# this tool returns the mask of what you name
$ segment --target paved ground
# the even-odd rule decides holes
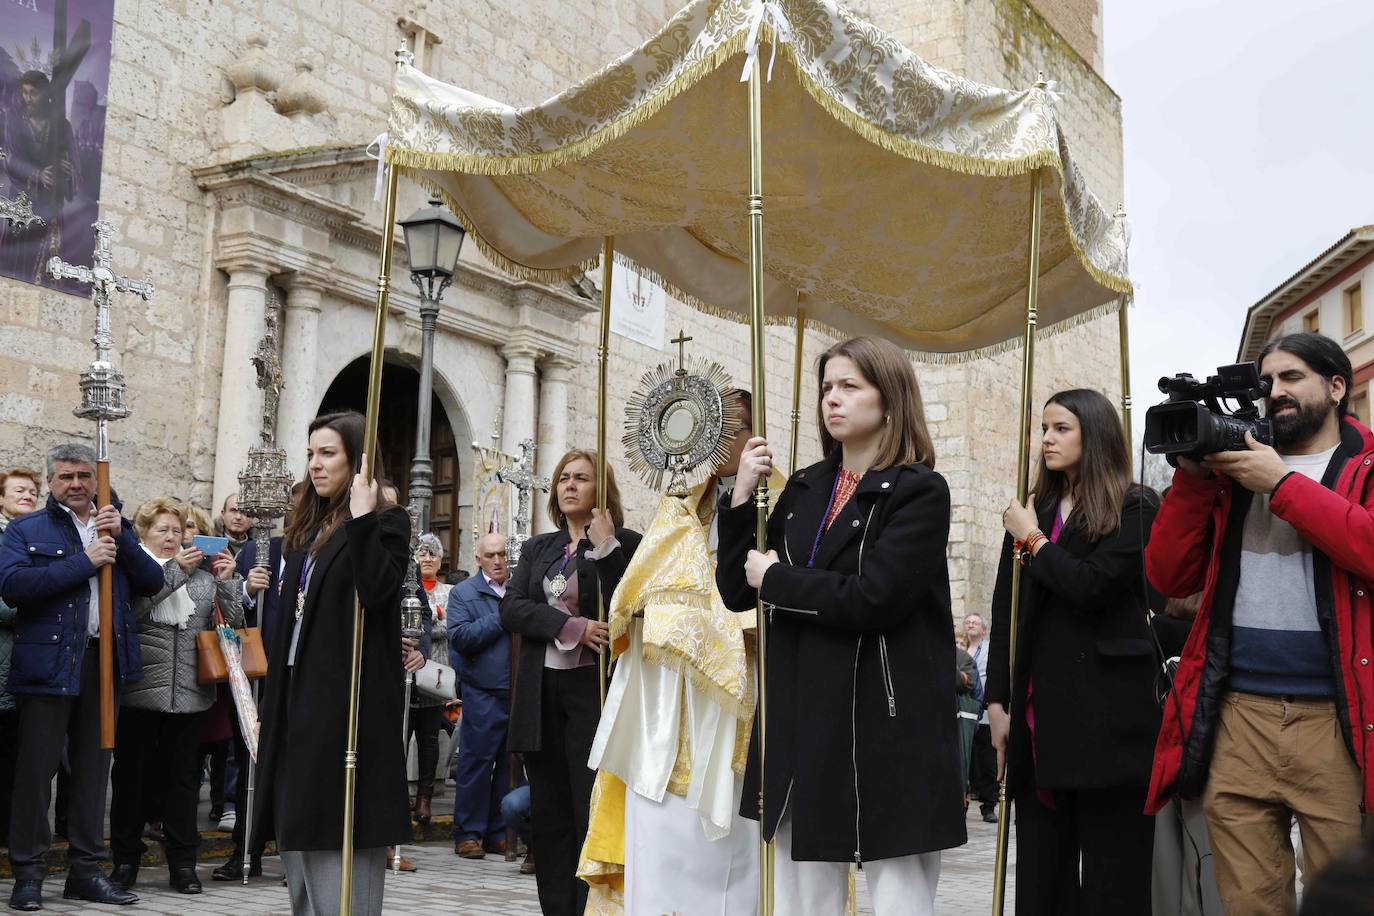
[[[416,873],[388,877],[384,913],[400,916],[535,916],[539,913],[534,878],[518,874],[518,863],[507,863],[499,856],[476,861],[457,859],[449,843],[407,847],[404,853],[420,867]],[[166,872],[162,867],[144,868],[136,890],[141,896],[140,906],[119,912],[165,916],[263,916],[290,913],[286,888],[281,885],[282,870],[279,859],[267,858],[264,878],[253,879],[246,888],[237,883],[219,883],[208,880],[212,865],[202,864],[199,870],[206,892],[199,896],[183,896],[166,888]],[[971,843],[944,856],[936,912],[950,916],[985,916],[990,912],[993,864],[995,859],[995,827],[983,824],[975,809],[968,822]],[[111,913],[115,911],[61,899],[62,876],[55,876],[46,884],[47,898],[44,913]],[[860,914],[871,914],[862,875],[859,880]],[[0,891],[7,901],[12,883],[0,881]]]

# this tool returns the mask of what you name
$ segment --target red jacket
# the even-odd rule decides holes
[[[1174,795],[1196,797],[1203,791],[1214,742],[1220,702],[1226,690],[1229,673],[1232,608],[1239,574],[1240,534],[1252,494],[1225,478],[1202,480],[1180,470],[1156,518],[1146,553],[1147,574],[1154,587],[1168,597],[1187,597],[1200,591],[1204,594],[1166,704],[1157,742],[1146,812],[1153,815]],[[1374,433],[1348,416],[1341,425],[1341,443],[1321,484],[1295,472],[1284,477],[1271,495],[1270,510],[1295,527],[1314,547],[1314,571],[1318,576],[1318,615],[1330,649],[1338,715],[1346,745],[1364,776],[1362,811],[1374,810],[1374,769],[1366,764],[1374,750],[1374,685],[1371,586],[1374,581]],[[1330,589],[1321,587],[1321,580],[1329,577]]]

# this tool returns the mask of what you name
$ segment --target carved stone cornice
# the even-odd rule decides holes
[[[281,240],[250,232],[240,232],[220,237],[216,249],[215,265],[218,269],[230,272],[241,269],[262,270],[270,276],[284,274],[308,276],[323,289],[332,283],[335,277],[332,260],[297,247],[284,244]]]
[[[331,299],[371,307],[377,298],[375,273],[357,274],[358,251],[377,256],[383,232],[367,221],[374,215],[330,198],[340,185],[372,180],[377,162],[360,146],[320,148],[262,155],[231,162],[210,164],[193,170],[199,188],[213,196],[222,214],[240,208],[263,211],[300,224],[329,245],[328,257],[256,228],[225,232],[222,219],[215,241],[217,267],[227,270],[253,264],[284,284],[301,283],[319,287]],[[439,330],[501,348],[523,334],[537,353],[575,362],[578,351],[574,326],[584,316],[596,313],[600,304],[578,296],[569,283],[545,284],[509,278],[483,262],[460,262],[438,320]],[[418,298],[406,285],[402,234],[393,227],[395,262],[389,313],[418,326]],[[465,308],[474,294],[498,307]],[[254,226],[250,218],[241,224]]]
[[[323,225],[332,231],[356,225],[364,216],[362,211],[337,202],[323,195],[304,189],[259,168],[255,159],[242,162],[214,166],[193,170],[193,175],[202,190],[214,196],[222,209],[238,206],[252,207],[281,215],[317,227]]]

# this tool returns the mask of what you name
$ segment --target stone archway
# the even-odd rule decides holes
[[[436,389],[433,395],[430,449],[433,472],[433,495],[430,530],[440,538],[445,550],[443,574],[459,566],[466,555],[461,510],[468,462],[459,456],[467,451],[465,418],[458,416],[456,424]],[[408,501],[411,466],[415,452],[419,374],[414,368],[388,358],[383,366],[381,396],[382,407],[378,429],[378,446],[381,458],[381,475],[397,488],[399,501],[404,505]],[[347,364],[328,385],[319,407],[319,413],[349,409],[365,412],[368,380],[369,356],[362,356]]]

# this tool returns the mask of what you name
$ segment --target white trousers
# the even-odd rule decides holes
[[[705,837],[700,814],[679,797],[666,792],[661,803],[626,790],[624,911],[626,915],[672,913],[681,916],[755,916],[758,911],[758,831],[756,823],[735,815],[730,834],[713,841]],[[778,916],[787,911],[777,909]]]
[[[775,835],[774,870],[774,912],[780,916],[843,916],[847,905],[849,864],[844,862],[797,862],[792,859],[791,815],[789,810],[784,816]],[[864,861],[863,865],[875,916],[933,916],[942,855],[937,852],[873,861]]]

